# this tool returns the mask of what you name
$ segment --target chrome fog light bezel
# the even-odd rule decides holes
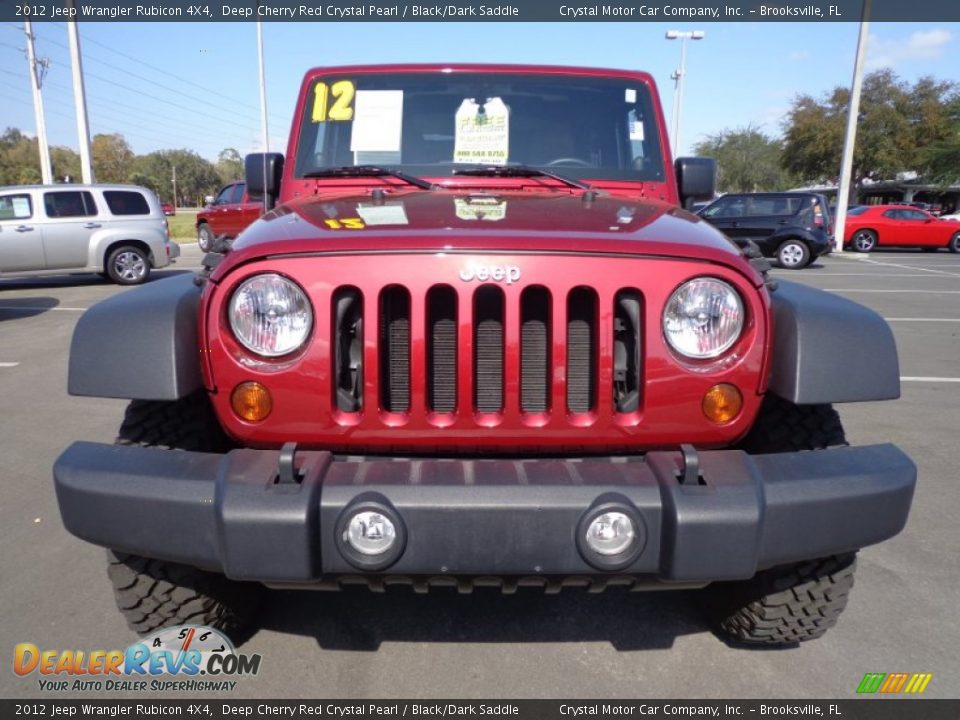
[[[382,570],[394,564],[404,552],[407,539],[406,528],[398,512],[384,499],[357,499],[345,507],[337,520],[334,531],[336,547],[347,562],[358,569],[366,571]],[[388,520],[393,528],[393,541],[387,549],[377,553],[366,553],[350,541],[351,525],[356,517],[364,513],[376,513]]]

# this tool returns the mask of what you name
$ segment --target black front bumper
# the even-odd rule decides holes
[[[54,479],[63,522],[71,533],[89,542],[122,551],[223,572],[231,578],[276,583],[315,583],[328,576],[362,573],[339,548],[336,525],[357,503],[376,502],[392,511],[405,528],[404,552],[378,574],[405,576],[593,576],[614,572],[681,584],[748,578],[761,568],[858,549],[896,535],[906,523],[917,472],[909,458],[892,444],[750,457],[741,451],[700,452],[700,480],[685,484],[680,481],[681,453],[653,451],[640,460],[448,460],[336,459],[326,451],[297,453],[302,479],[296,483],[278,482],[279,451],[239,449],[222,456],[77,442],[67,449],[54,465]],[[601,506],[621,507],[639,521],[638,551],[619,567],[603,567],[579,548],[577,526]]]

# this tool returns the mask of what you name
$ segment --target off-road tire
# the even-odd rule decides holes
[[[232,581],[220,574],[205,571],[189,566],[108,550],[108,575],[113,585],[118,607],[131,630],[143,636],[161,628],[183,624],[204,625],[224,631],[237,643],[239,635],[249,626],[266,590],[261,584]],[[178,401],[132,401],[128,406],[115,443],[119,445],[205,452],[227,452],[233,445],[221,428],[205,393],[201,391]]]
[[[152,401],[134,400],[127,406],[124,418],[115,441],[117,445],[148,447],[204,452],[226,452],[234,446],[221,428],[205,392],[201,391],[176,401]]]
[[[231,581],[222,575],[203,571],[189,566],[146,558],[108,550],[108,575],[114,588],[116,602],[130,629],[142,637],[162,628],[180,625],[203,625],[223,631],[237,643],[238,638],[250,624],[262,599],[264,588],[260,584]]]
[[[853,586],[856,563],[855,552],[760,571],[752,580],[729,583],[718,583],[709,588],[709,602],[707,610],[712,625],[721,636],[737,644],[774,646],[791,645],[820,637],[834,625],[847,603],[849,592]]]
[[[764,399],[758,416],[747,436],[739,443],[738,448],[753,454],[763,454],[823,449],[847,444],[843,427],[838,414],[831,404],[797,405],[772,394],[768,393]]]

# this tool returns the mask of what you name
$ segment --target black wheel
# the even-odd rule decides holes
[[[232,636],[241,632],[252,623],[266,589],[261,584],[232,581],[222,575],[179,564],[108,550],[108,574],[113,586],[118,607],[132,630],[142,636],[162,627],[184,624],[206,625],[221,630]],[[226,452],[233,445],[220,427],[206,394],[201,392],[177,401],[132,401],[128,406],[115,443],[121,445],[205,452]]]
[[[951,253],[960,253],[960,232],[953,234],[948,245],[948,248]]]
[[[122,285],[135,285],[145,282],[150,273],[150,262],[147,253],[138,247],[131,244],[114,249],[107,258],[106,271],[113,282]]]
[[[715,584],[708,589],[707,613],[714,628],[722,636],[736,643],[767,646],[790,645],[820,637],[834,625],[845,607],[853,584],[856,561],[855,552],[763,570],[749,581]]]
[[[202,223],[198,228],[198,244],[200,249],[204,252],[210,252],[212,248],[215,237],[207,223]]]
[[[809,249],[802,241],[795,239],[788,239],[781,244],[777,251],[777,259],[780,266],[786,269],[796,270],[801,269],[807,266],[811,259],[811,254]]]
[[[845,433],[839,415],[830,404],[810,405],[797,405],[769,393],[764,399],[760,412],[750,431],[737,447],[751,454],[762,454],[822,449],[846,445]]]
[[[859,230],[854,233],[851,241],[851,245],[857,252],[868,253],[875,249],[877,245],[877,234],[871,230]]]

